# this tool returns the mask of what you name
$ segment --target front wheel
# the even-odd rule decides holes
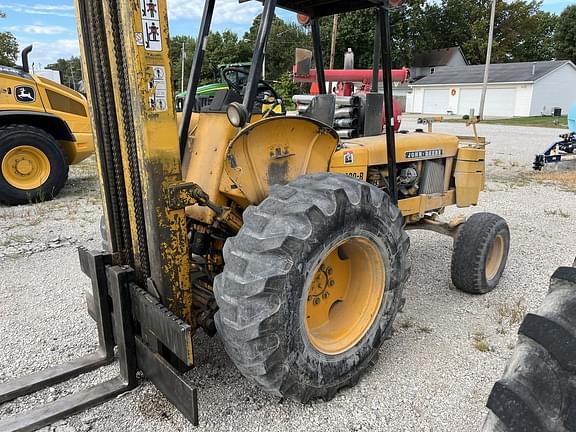
[[[244,224],[237,236],[228,240],[224,248],[225,268],[215,281],[215,293],[219,308],[216,317],[216,325],[227,352],[243,374],[268,392],[304,402],[317,397],[329,399],[342,387],[353,385],[373,360],[385,338],[389,335],[401,300],[403,287],[409,273],[407,258],[409,239],[403,228],[403,219],[398,209],[383,192],[368,184],[342,175],[324,173],[304,176],[288,185],[273,188],[269,197],[258,206],[249,208],[244,214]]]
[[[510,233],[506,221],[500,216],[490,213],[475,213],[460,228],[454,243],[454,248],[452,258],[451,273],[453,284],[460,290],[474,294],[483,294],[491,291],[497,286],[506,265],[510,242]]]
[[[68,176],[68,164],[65,156],[57,141],[49,134],[43,130],[27,125],[9,125],[0,127],[0,201],[10,205],[15,205],[50,200],[63,188]]]

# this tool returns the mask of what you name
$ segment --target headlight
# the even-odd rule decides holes
[[[233,126],[237,127],[241,127],[245,125],[248,118],[248,114],[245,107],[241,104],[237,102],[233,102],[228,105],[227,110],[227,116],[229,121]]]

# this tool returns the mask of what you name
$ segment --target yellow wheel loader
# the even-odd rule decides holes
[[[94,149],[86,98],[79,93],[48,79],[30,73],[28,58],[32,45],[22,51],[22,66],[15,68],[0,66],[0,202],[12,205],[48,200],[56,196],[65,184],[68,177],[69,165],[79,163],[92,154]]]
[[[174,110],[166,1],[108,0],[76,0],[86,84],[93,115],[97,157],[105,214],[106,252],[80,250],[81,268],[93,281],[87,305],[98,326],[100,345],[95,354],[0,386],[0,403],[113,361],[116,344],[121,376],[90,389],[0,423],[0,430],[39,427],[137,386],[136,371],[140,369],[187,418],[198,423],[196,388],[179,372],[194,366],[192,336],[200,327],[209,334],[218,333],[228,354],[244,376],[269,393],[305,402],[314,398],[330,399],[343,387],[354,385],[377,356],[382,343],[392,332],[392,323],[403,301],[403,288],[409,276],[407,229],[429,229],[455,238],[451,278],[458,289],[477,294],[494,290],[504,270],[509,246],[509,229],[502,217],[480,212],[469,218],[444,221],[439,216],[447,206],[475,206],[484,183],[485,140],[477,136],[470,138],[423,132],[393,133],[389,1],[299,0],[264,0],[252,63],[245,86],[219,90],[209,105],[199,108],[195,99],[215,2],[206,0],[180,125]],[[375,10],[374,76],[383,68],[384,96],[376,91],[366,97],[365,131],[376,131],[362,138],[342,140],[333,128],[334,96],[326,94],[319,17],[366,8]],[[320,93],[302,116],[277,113],[273,107],[282,103],[270,84],[260,79],[265,48],[276,6],[309,16]],[[379,135],[383,102],[387,118],[385,135]]]

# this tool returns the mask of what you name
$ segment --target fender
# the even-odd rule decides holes
[[[76,138],[70,129],[67,123],[57,116],[45,112],[23,111],[15,111],[0,111],[0,126],[11,124],[27,124],[42,129],[53,136],[57,140],[76,142]]]

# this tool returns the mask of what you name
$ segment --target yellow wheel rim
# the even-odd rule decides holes
[[[1,169],[2,175],[7,182],[15,188],[23,190],[31,190],[39,187],[46,182],[50,174],[51,169],[49,160],[45,153],[35,147],[24,145],[13,148],[7,152],[2,161]]]
[[[503,258],[504,252],[504,240],[502,235],[498,234],[495,238],[490,247],[487,257],[485,269],[486,280],[492,280],[497,274],[501,264]]]
[[[362,237],[353,237],[341,242],[331,249],[315,270],[306,290],[307,298],[305,307],[306,329],[308,338],[315,348],[321,352],[330,355],[335,355],[346,351],[358,343],[371,327],[379,311],[385,289],[385,274],[384,261],[380,251],[373,241]]]

